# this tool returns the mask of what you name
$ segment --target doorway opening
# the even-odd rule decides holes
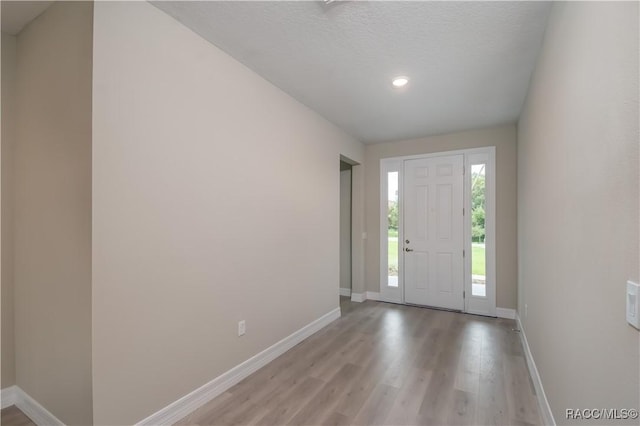
[[[350,298],[352,293],[352,165],[340,159],[340,246],[339,250],[340,256],[340,269],[339,292],[340,296]]]
[[[496,316],[495,256],[495,146],[430,154],[382,159],[380,165],[380,300],[396,303],[435,307],[491,316]]]

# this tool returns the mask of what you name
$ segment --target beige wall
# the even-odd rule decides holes
[[[97,424],[131,424],[153,413],[323,315],[338,307],[339,259],[339,154],[360,162],[364,152],[360,144],[167,15],[146,2],[96,2],[94,20],[93,235],[93,349],[94,419]],[[237,337],[237,322],[246,319],[247,334]]]
[[[365,207],[367,236],[366,247],[366,282],[368,291],[378,292],[380,280],[379,219],[380,192],[379,185],[380,159],[384,158],[431,153],[489,146],[496,146],[496,273],[497,307],[516,309],[517,256],[516,249],[516,131],[514,124],[491,128],[403,141],[385,143],[366,146],[365,156],[366,172]]]
[[[17,142],[15,146],[15,348],[17,385],[66,424],[90,424],[92,420],[91,375],[91,122],[92,3],[60,2],[52,6],[24,29],[17,37]]]
[[[2,128],[1,141],[1,181],[2,185],[1,192],[1,252],[2,256],[1,275],[2,284],[0,296],[2,300],[1,357],[1,387],[5,388],[15,384],[14,337],[14,311],[13,302],[14,298],[13,267],[13,154],[15,139],[15,111],[16,101],[15,97],[16,75],[16,37],[2,33],[2,58],[1,81],[2,85],[1,124]]]
[[[351,170],[345,170],[340,172],[340,277],[339,288],[351,289]]]
[[[639,279],[638,226],[638,143],[639,139],[638,114],[638,3],[562,2],[553,6],[543,46],[518,128],[519,310],[527,337],[555,418],[559,424],[569,423],[565,418],[565,408],[637,408],[640,397],[638,331],[625,323],[625,282]]]

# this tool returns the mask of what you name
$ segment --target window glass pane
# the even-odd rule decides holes
[[[486,297],[486,267],[485,244],[485,173],[486,165],[484,164],[475,164],[471,166],[471,212],[472,230],[471,234],[472,242],[471,258],[472,266],[472,296]]]
[[[387,210],[387,242],[388,264],[388,286],[393,287],[398,287],[398,203],[398,172],[388,172],[387,177],[387,187],[388,191]]]

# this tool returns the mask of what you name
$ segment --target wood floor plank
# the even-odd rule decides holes
[[[454,425],[471,425],[475,424],[475,412],[477,395],[471,392],[467,392],[455,389],[453,395],[450,413],[447,419],[447,424]]]
[[[423,396],[422,402],[418,411],[418,417],[422,419],[431,419],[435,421],[444,419],[447,413],[447,408],[453,398],[454,384],[454,377],[451,371],[436,369],[431,371],[432,375],[426,392]]]
[[[18,408],[14,405],[8,407],[1,410],[0,420],[0,424],[8,426],[36,426],[35,423]]]
[[[400,344],[404,346],[407,350],[398,357],[387,369],[381,382],[398,388],[402,388],[407,380],[409,380],[412,372],[416,370],[413,366],[418,355],[419,349],[424,342],[424,338],[418,338],[410,336],[404,339]]]
[[[431,365],[432,376],[421,406],[418,413],[418,417],[422,419],[429,419],[434,422],[439,423],[446,423],[454,398],[454,388],[462,346],[462,333],[460,329],[456,328],[452,321],[448,325],[444,324],[447,328],[442,331],[439,336],[437,355],[435,358],[435,365]]]
[[[508,405],[510,412],[511,419],[527,423],[536,424],[540,421],[536,404],[535,392],[531,383],[525,361],[523,356],[507,355],[505,365],[506,389]]]
[[[329,416],[324,419],[322,423],[323,426],[346,426],[351,424],[348,417],[338,413],[332,411]]]
[[[422,347],[418,350],[418,354],[415,359],[414,366],[426,370],[433,370],[436,364],[438,355],[442,349],[441,342],[444,338],[444,332],[441,328],[433,327],[428,330]]]
[[[410,425],[417,424],[416,419],[427,389],[432,372],[431,371],[414,368],[410,368],[408,378],[400,390],[393,406],[390,411],[388,418],[388,424],[393,425]]]
[[[360,348],[364,345],[367,339],[366,335],[359,332],[354,332],[342,336],[336,339],[336,344],[329,346],[323,357],[318,359],[311,367],[307,369],[307,374],[312,377],[321,378],[331,377],[337,371],[346,363],[350,363],[355,359],[354,354],[359,353]]]
[[[321,389],[287,424],[292,425],[300,425],[319,424],[320,420],[325,417],[327,412],[333,412],[335,406],[345,392],[348,383],[356,377],[361,369],[357,366],[353,364],[345,364]]]
[[[397,388],[384,384],[378,384],[353,420],[352,425],[384,425],[390,410],[394,403],[399,391]]]
[[[226,412],[222,419],[225,424],[233,425],[240,424],[254,424],[269,413],[272,407],[277,406],[286,398],[287,392],[291,389],[295,389],[302,385],[307,378],[296,369],[292,369],[287,375],[282,375],[279,380],[275,379],[254,389],[254,392],[239,398],[240,404],[236,401],[235,408]]]
[[[475,324],[467,325],[464,334],[462,348],[454,386],[456,389],[468,392],[477,393],[479,385],[480,367],[482,348],[482,335],[479,333]]]
[[[344,396],[340,401],[335,411],[350,418],[354,418],[357,414],[383,376],[386,369],[392,362],[394,355],[388,348],[376,351],[375,348],[381,345],[370,339],[369,344],[371,345],[367,353],[363,358],[365,360],[360,372],[347,386],[346,392]]]
[[[483,338],[482,344],[478,393],[478,401],[476,411],[476,424],[498,425],[511,423],[505,386],[504,361],[506,354],[506,349],[504,341],[507,337],[505,330],[487,325],[479,330]]]
[[[251,403],[249,404],[245,404],[242,410],[235,411],[233,415],[220,419],[220,423],[228,426],[255,425],[260,421],[258,420],[262,418],[269,412],[268,406],[260,403]]]
[[[430,309],[374,302],[354,303],[341,297],[342,317],[309,338],[180,421],[179,425],[332,425],[367,424],[411,425],[480,424],[484,425],[539,424],[540,420],[535,393],[531,384],[518,333],[514,332],[515,324],[512,320],[494,319]]]
[[[301,408],[307,404],[320,390],[326,382],[313,377],[307,377],[300,385],[289,389],[278,403],[264,416],[256,424],[266,426],[287,424]]]

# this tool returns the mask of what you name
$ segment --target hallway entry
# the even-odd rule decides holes
[[[340,282],[339,286],[340,296],[351,296],[352,286],[352,259],[351,261],[352,245],[351,239],[352,233],[352,166],[346,162],[341,160],[340,163],[340,256]]]

